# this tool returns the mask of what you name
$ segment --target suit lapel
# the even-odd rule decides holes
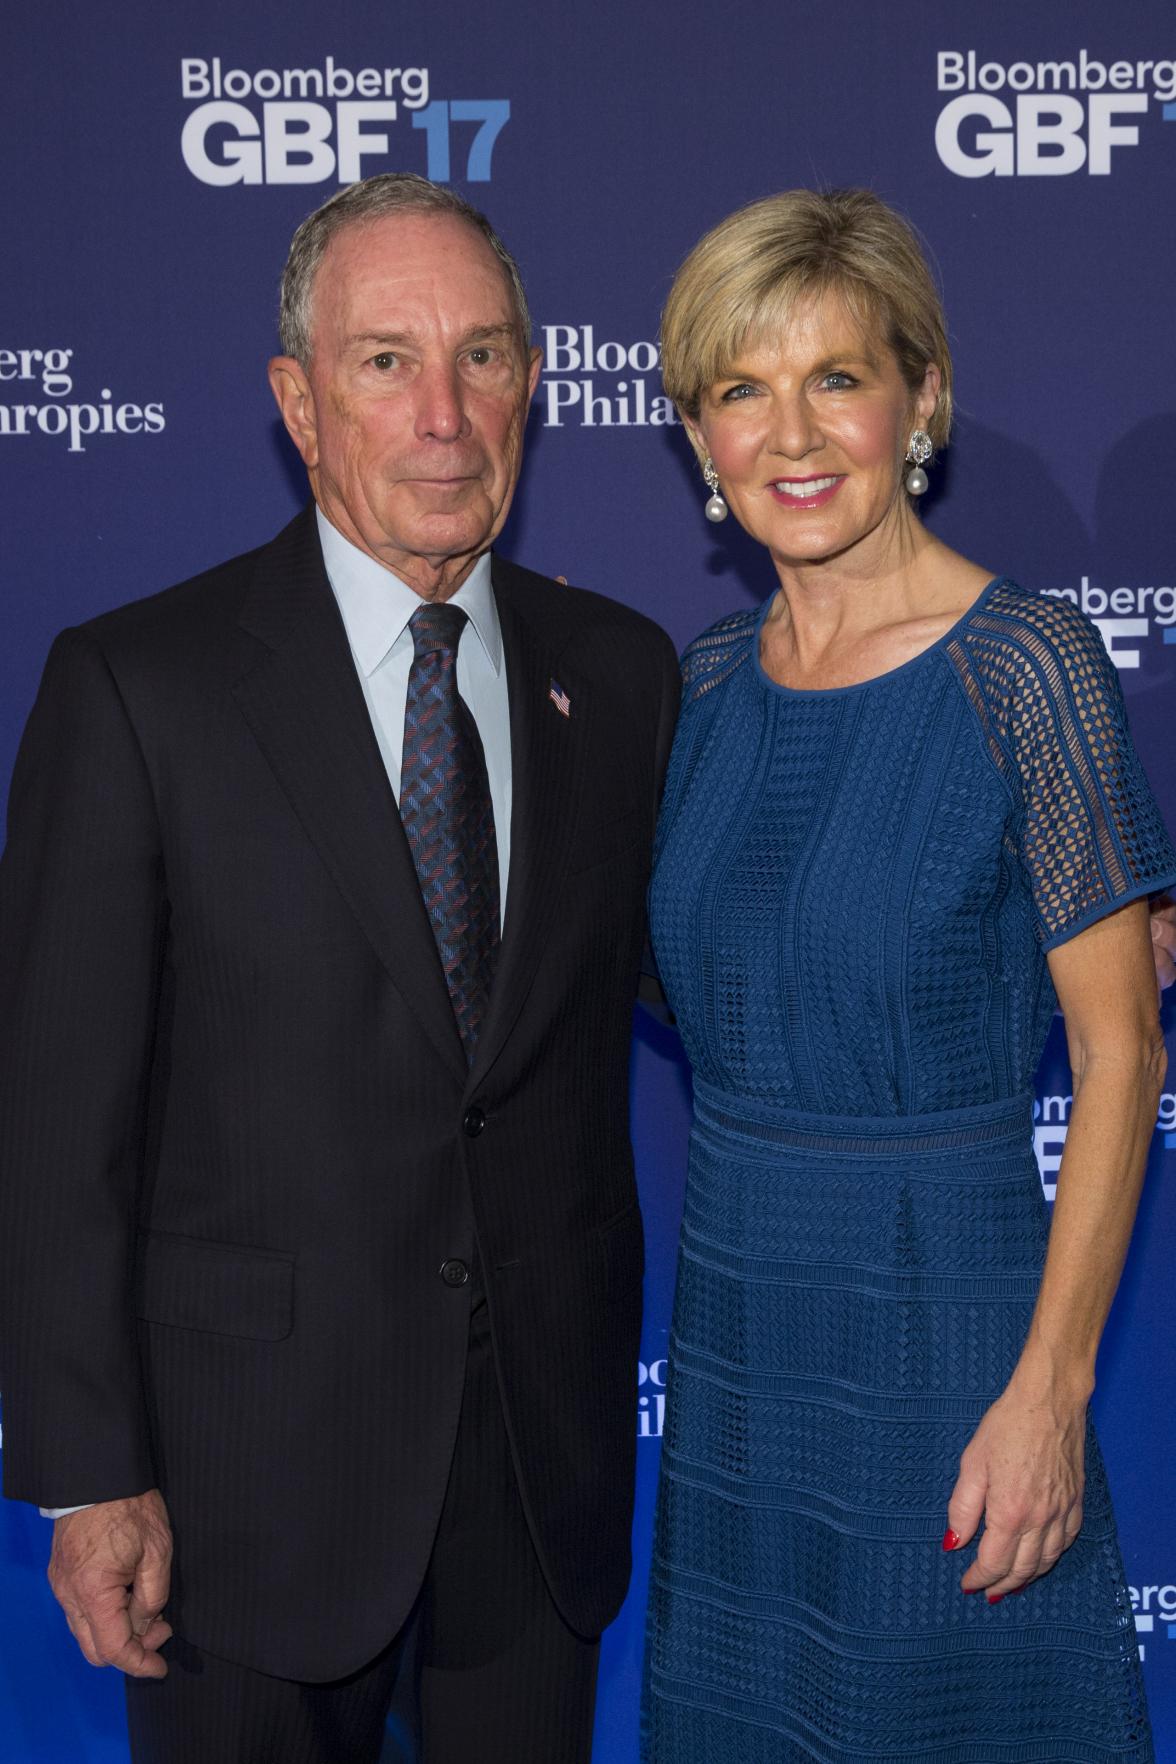
[[[266,646],[266,653],[234,687],[236,699],[282,789],[388,973],[443,1059],[464,1083],[467,1065],[406,838],[376,742],[339,611],[325,574],[312,506],[259,554],[255,574],[241,612],[240,623]]]
[[[591,694],[583,690],[562,651],[562,637],[524,605],[512,566],[494,556],[492,577],[503,638],[510,708],[512,795],[510,865],[503,937],[488,1015],[479,1037],[472,1078],[479,1083],[499,1053],[523,1007],[563,895],[562,879],[582,797],[580,786],[592,713]],[[549,697],[554,680],[571,698],[570,713],[564,717]]]

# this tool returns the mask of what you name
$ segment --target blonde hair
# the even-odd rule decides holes
[[[729,215],[699,241],[678,270],[664,309],[661,324],[662,371],[666,391],[684,417],[697,418],[703,393],[728,372],[742,352],[785,331],[797,302],[835,291],[866,335],[881,336],[889,346],[912,393],[921,386],[929,363],[939,367],[941,382],[936,407],[926,426],[936,448],[946,445],[952,418],[952,366],[940,296],[912,225],[874,194],[862,188],[822,192],[798,189],[760,200]]]

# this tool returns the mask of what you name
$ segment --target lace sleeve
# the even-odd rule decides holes
[[[1168,887],[1176,880],[1176,857],[1130,735],[1119,678],[1096,627],[1069,603],[1012,590],[1020,596],[1019,617],[1008,617],[997,596],[977,623],[975,662],[979,663],[1023,797],[1019,851],[1030,882],[1041,941],[1047,951],[1130,899]]]

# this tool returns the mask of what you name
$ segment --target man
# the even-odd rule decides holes
[[[133,1756],[158,1764],[340,1764],[376,1758],[392,1698],[419,1719],[424,1759],[537,1764],[589,1757],[598,1635],[620,1606],[628,1576],[642,1244],[627,1131],[628,1045],[655,810],[675,718],[678,676],[669,639],[639,614],[490,557],[517,483],[525,417],[539,369],[517,269],[484,220],[446,188],[394,174],[344,189],[298,229],[282,285],[282,347],[269,378],[315,502],[267,546],[63,635],[55,643],[16,766],[3,883],[0,1298],[6,1493],[58,1512],[50,1576],[84,1656],[125,1670]]]

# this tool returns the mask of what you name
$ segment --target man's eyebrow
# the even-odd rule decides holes
[[[348,335],[344,341],[346,348],[361,344],[376,344],[388,346],[397,346],[416,341],[414,334],[410,332],[382,331],[366,331]]]
[[[375,345],[389,348],[420,343],[417,334],[410,331],[394,331],[372,330],[347,335],[343,345],[348,348],[361,345]],[[516,326],[504,321],[500,323],[476,326],[461,335],[458,344],[465,345],[515,336]]]

